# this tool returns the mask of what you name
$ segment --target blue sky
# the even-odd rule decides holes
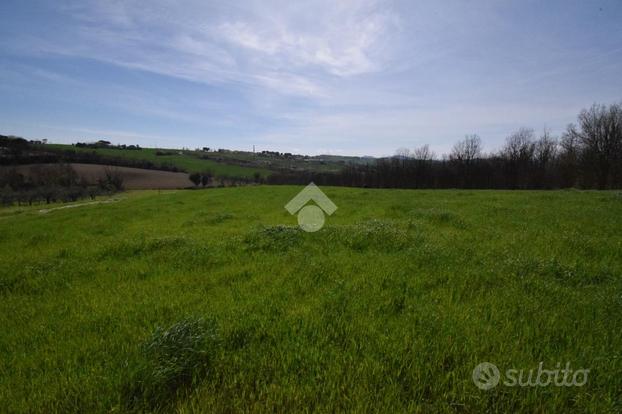
[[[413,148],[426,144],[441,155],[466,134],[479,134],[488,150],[499,149],[507,135],[518,127],[549,128],[558,136],[581,109],[595,103],[622,102],[622,2],[618,0],[578,1],[378,1],[374,0],[280,1],[179,1],[161,0],[139,1],[25,1],[3,0],[0,4],[0,132],[66,143],[103,138],[119,143],[166,147],[217,147],[248,150],[256,148],[311,154],[389,155],[399,147]]]

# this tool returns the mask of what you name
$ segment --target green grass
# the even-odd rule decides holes
[[[152,191],[127,193],[120,202],[53,211],[41,216],[34,207],[0,217],[0,406],[4,412],[122,412],[126,411],[231,412],[492,412],[621,412],[622,403],[622,196],[613,192],[410,191],[325,188],[327,194],[339,208],[318,233],[303,233],[283,207],[301,188],[259,186],[159,193]],[[471,382],[472,369],[483,360],[494,363],[503,370],[549,368],[570,363],[572,369],[590,368],[588,383],[582,387],[499,387],[482,392]]]
[[[252,178],[257,171],[263,177],[270,175],[270,170],[265,168],[243,166],[206,159],[202,159],[189,152],[177,150],[160,150],[152,148],[144,148],[140,150],[115,149],[105,148],[84,148],[61,144],[48,144],[42,148],[49,148],[65,150],[73,150],[79,152],[95,152],[103,156],[115,158],[122,158],[134,160],[147,160],[157,165],[166,164],[175,166],[190,173],[210,171],[217,176],[242,177]],[[173,153],[175,155],[156,155],[156,151],[161,151]]]

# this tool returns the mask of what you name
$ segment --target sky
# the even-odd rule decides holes
[[[118,143],[167,148],[198,147],[269,150],[315,155],[320,154],[385,156],[400,148],[415,148],[427,144],[439,155],[448,152],[454,143],[469,134],[479,134],[487,151],[499,149],[508,135],[519,127],[548,128],[558,137],[582,109],[598,103],[622,102],[622,0],[414,1],[352,0],[258,1],[163,0],[135,1],[1,0],[0,5],[0,133],[61,143],[105,139]]]

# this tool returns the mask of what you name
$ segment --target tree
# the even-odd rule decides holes
[[[411,154],[410,155],[410,150],[407,148],[398,148],[395,153],[395,157],[399,159],[405,159],[410,158]]]
[[[412,158],[418,161],[422,161],[425,162],[433,160],[435,158],[435,154],[430,150],[429,145],[427,145],[427,144],[413,150],[412,154]]]
[[[191,173],[189,176],[190,181],[196,186],[197,186],[200,184],[201,180],[201,175],[202,174],[194,172],[196,173]]]
[[[520,128],[519,130],[507,137],[505,146],[503,152],[507,159],[517,162],[521,161],[526,162],[532,160],[535,150],[534,135],[535,137],[534,130],[529,128]]]
[[[550,188],[559,186],[558,181],[559,172],[555,171],[558,164],[558,159],[559,147],[557,139],[553,138],[549,130],[545,128],[539,139],[535,142],[534,153],[534,169],[532,186],[543,188]]]
[[[450,155],[450,160],[457,161],[462,163],[469,164],[481,156],[481,140],[478,135],[472,134],[474,135],[466,135],[465,139],[455,144]]]
[[[434,184],[431,175],[431,171],[435,154],[430,149],[427,144],[415,149],[412,153],[412,157],[414,166],[414,178],[413,187],[418,188],[428,187]]]
[[[253,173],[253,179],[255,183],[260,183],[262,180],[261,174],[257,171]]]
[[[552,137],[549,130],[545,128],[543,132],[538,141],[536,141],[534,151],[534,157],[536,162],[541,166],[547,165],[556,158],[558,150],[558,144],[556,139]]]
[[[601,189],[614,187],[622,185],[622,104],[615,104],[608,106],[595,104],[590,109],[581,111],[578,117],[578,127],[573,124],[569,125],[564,138],[566,142],[572,142],[576,147],[579,156],[578,160],[583,178],[583,184],[587,186],[593,186]]]
[[[476,134],[465,136],[465,139],[455,144],[449,157],[451,163],[455,165],[457,169],[458,180],[461,187],[474,187],[473,173],[474,167],[474,163],[482,156],[481,151],[481,139]]]
[[[536,148],[534,139],[535,135],[534,130],[529,128],[521,128],[508,136],[504,147],[501,152],[501,156],[505,162],[505,173],[507,182],[510,188],[525,188],[529,186],[531,182],[529,175]]]
[[[209,172],[205,172],[201,174],[201,183],[203,187],[204,187],[209,184],[210,181],[212,177],[212,174]]]
[[[104,170],[104,177],[98,180],[99,184],[102,189],[107,191],[114,192],[123,190],[123,182],[124,180],[122,174],[118,169],[110,167],[106,167]]]
[[[569,187],[573,187],[577,185],[579,176],[579,153],[580,151],[576,135],[566,133],[565,132],[562,136],[560,143],[559,166],[560,168],[561,186],[566,188]],[[571,127],[572,128],[570,124],[567,128],[568,131]]]

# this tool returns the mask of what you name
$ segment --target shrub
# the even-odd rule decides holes
[[[194,318],[188,318],[178,322],[167,329],[158,328],[142,346],[140,356],[131,369],[129,380],[123,388],[122,393],[123,402],[126,408],[139,410],[144,408],[151,409],[161,408],[171,402],[179,392],[203,379],[208,373],[211,362],[220,343],[215,322]]]
[[[360,251],[370,250],[387,251],[400,251],[407,248],[419,240],[409,233],[406,229],[391,221],[371,220],[352,225],[338,226],[326,226],[326,238],[332,242],[340,243],[353,250]]]
[[[200,184],[201,180],[201,174],[197,173],[193,173],[189,175],[189,178],[195,186],[198,186]]]
[[[204,187],[209,184],[213,176],[214,175],[210,172],[203,172],[201,175],[201,183],[203,187]]]
[[[262,226],[254,230],[247,235],[244,240],[249,250],[285,251],[296,246],[302,241],[302,230],[297,226],[275,225],[277,226]]]

